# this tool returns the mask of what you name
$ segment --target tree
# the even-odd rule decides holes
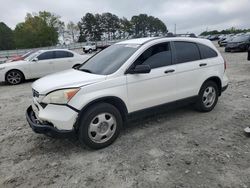
[[[67,29],[69,33],[72,38],[73,42],[76,42],[77,41],[76,37],[77,33],[78,35],[79,29],[78,25],[74,24],[74,22],[70,21],[67,25]]]
[[[99,14],[94,15],[91,13],[86,13],[85,16],[82,17],[80,23],[79,21],[78,26],[80,30],[80,34],[81,40],[85,38],[87,38],[89,40],[101,40],[102,31],[100,26],[101,18]]]
[[[57,44],[58,40],[58,32],[59,28],[63,25],[61,21],[60,22],[59,17],[58,17],[50,13],[43,11],[45,12],[39,12],[39,14],[34,14],[32,15],[28,13],[25,19],[25,22],[19,23],[16,27],[14,31],[15,44],[17,48],[29,48],[38,47],[49,46]]]
[[[152,16],[148,16],[147,14],[140,14],[140,15],[132,17],[131,22],[132,26],[133,26],[135,37],[144,37],[149,35],[149,36],[153,35],[156,36],[160,33],[164,34],[165,33],[167,32],[167,28],[165,24],[159,19]]]
[[[0,50],[8,50],[13,49],[14,45],[13,35],[13,31],[5,24],[6,23],[0,22]]]
[[[123,40],[124,39],[126,38],[126,34],[128,35],[132,35],[133,31],[132,30],[132,26],[131,22],[126,18],[124,16],[121,20],[120,18],[120,24],[119,29],[120,27],[119,32],[122,33]]]

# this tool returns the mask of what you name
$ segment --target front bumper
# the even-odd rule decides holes
[[[44,134],[52,136],[70,136],[74,134],[76,134],[75,133],[74,129],[70,130],[60,130],[55,127],[51,124],[47,123],[42,123],[38,121],[35,115],[35,113],[32,108],[32,106],[29,106],[26,112],[26,118],[30,126],[35,133]]]
[[[229,46],[225,47],[225,51],[228,52],[239,52],[244,51],[244,48],[240,46],[230,46],[228,47]]]

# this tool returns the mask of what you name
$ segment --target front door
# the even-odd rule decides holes
[[[176,84],[175,65],[172,65],[172,55],[170,45],[170,43],[160,43],[149,48],[141,54],[137,60],[136,60],[132,66],[133,67],[140,64],[145,64],[151,66],[151,72],[144,74],[127,74],[127,89],[128,93],[129,105],[130,112],[136,111],[147,108],[173,101],[176,99],[176,89],[175,91]]]
[[[32,76],[32,78],[39,78],[52,73],[54,72],[54,68],[53,63],[54,55],[53,51],[46,51],[48,52],[44,52],[37,56],[37,61],[31,61],[30,64],[30,72]]]

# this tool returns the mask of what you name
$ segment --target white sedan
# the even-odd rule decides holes
[[[81,64],[91,57],[90,55],[81,55],[69,50],[63,49],[54,49],[52,50],[40,50],[32,54],[23,60],[14,62],[0,64],[0,82],[7,82],[8,84],[15,85],[22,83],[24,80],[38,78],[42,77],[49,74],[68,69],[73,68]]]

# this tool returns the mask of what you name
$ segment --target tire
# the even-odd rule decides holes
[[[78,134],[78,137],[81,144],[86,146],[92,149],[100,149],[108,146],[114,142],[117,138],[118,137],[122,127],[123,121],[120,113],[117,109],[117,108],[110,104],[106,103],[101,103],[91,106],[80,118]]]
[[[11,85],[17,85],[23,82],[24,80],[24,76],[22,72],[18,70],[12,70],[8,71],[5,77],[6,84],[7,83]]]
[[[94,50],[90,49],[89,48],[88,53],[92,53],[92,51]]]
[[[218,86],[215,82],[211,81],[206,81],[202,86],[200,90],[198,98],[195,105],[196,110],[197,110],[201,112],[209,112],[214,109],[218,101],[219,91]]]

